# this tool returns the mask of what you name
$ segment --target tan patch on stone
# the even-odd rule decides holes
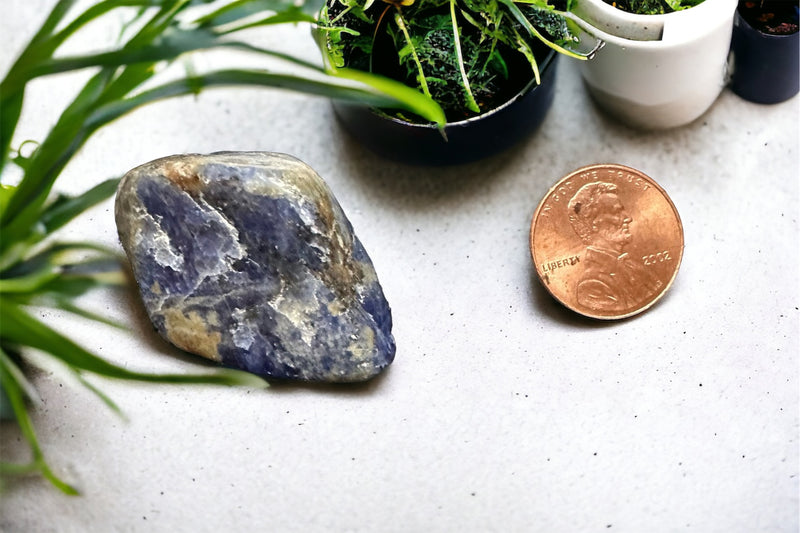
[[[222,360],[218,352],[218,346],[221,340],[221,333],[207,330],[206,323],[198,313],[192,310],[187,317],[183,312],[176,309],[168,309],[164,314],[166,332],[169,340],[176,346],[184,350],[218,362]]]
[[[183,161],[168,161],[163,168],[163,175],[178,187],[188,193],[195,193],[201,190],[203,185],[201,179],[196,170],[196,166],[190,163]]]

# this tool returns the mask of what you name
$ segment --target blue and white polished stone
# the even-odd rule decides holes
[[[395,353],[391,313],[372,263],[342,209],[323,180],[308,165],[288,155],[258,152],[224,152],[207,155],[180,155],[163,158],[135,168],[123,177],[117,193],[115,213],[120,240],[130,261],[146,308],[157,331],[175,346],[232,367],[267,377],[320,382],[357,382],[373,378],[391,363]]]

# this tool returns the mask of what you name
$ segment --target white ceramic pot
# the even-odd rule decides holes
[[[662,15],[637,15],[624,12],[600,0],[576,0],[573,11],[582,21],[580,25],[604,41],[605,45],[591,61],[582,62],[582,74],[586,84],[597,103],[611,114],[631,125],[646,129],[664,129],[687,124],[702,115],[718,97],[726,82],[727,61],[737,0],[707,0],[693,8]]]

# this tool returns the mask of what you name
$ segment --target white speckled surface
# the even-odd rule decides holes
[[[616,124],[592,106],[574,64],[562,60],[555,103],[541,130],[514,150],[477,164],[447,169],[412,168],[380,160],[349,140],[337,124],[328,101],[268,90],[221,90],[145,108],[100,132],[66,170],[56,187],[72,193],[152,159],[175,153],[226,150],[265,150],[289,153],[307,162],[329,182],[373,260],[393,311],[398,349],[395,363],[381,378],[361,387],[276,386],[266,391],[201,387],[152,386],[95,380],[122,408],[130,421],[118,419],[83,389],[70,387],[60,375],[39,374],[35,381],[44,401],[33,413],[43,448],[57,471],[83,491],[81,498],[64,496],[36,477],[12,483],[0,499],[0,530],[9,532],[82,531],[314,531],[773,532],[798,530],[798,363],[800,348],[798,98],[771,107],[747,103],[726,90],[708,113],[686,128],[646,134]],[[617,162],[638,168],[657,180],[671,196],[684,222],[686,245],[683,266],[669,294],[648,312],[625,322],[601,323],[583,320],[558,306],[537,283],[527,247],[531,213],[552,183],[575,168],[595,162]],[[91,293],[82,303],[127,323],[130,332],[111,330],[45,310],[39,314],[109,359],[143,370],[192,370],[194,360],[164,345],[152,330],[133,291]],[[11,0],[0,23],[0,70],[4,72],[51,2]],[[31,89],[19,140],[38,135],[51,124],[74,78],[42,80]],[[110,201],[71,225],[64,234],[118,246]],[[26,449],[12,425],[1,425],[3,458],[23,457]],[[281,35],[286,45],[314,54],[306,29],[300,28]]]

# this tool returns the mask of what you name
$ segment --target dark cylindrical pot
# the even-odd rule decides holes
[[[745,2],[741,2],[736,14],[731,47],[733,59],[731,81],[731,89],[739,96],[749,101],[766,104],[782,102],[797,94],[800,87],[800,34],[797,30],[797,10],[794,6],[794,32],[786,34],[773,34],[760,30],[748,21],[749,15],[745,15]],[[792,2],[784,2],[780,8],[784,8]],[[757,7],[761,7],[757,2],[747,2]]]
[[[541,84],[537,85],[534,78],[513,98],[495,109],[473,118],[446,124],[444,129],[447,141],[436,126],[427,124],[416,124],[385,115],[365,106],[342,102],[334,102],[334,109],[341,123],[350,134],[369,149],[386,158],[417,165],[445,165],[467,163],[496,154],[512,146],[534,132],[542,122],[553,101],[558,55],[551,49],[539,64]]]

